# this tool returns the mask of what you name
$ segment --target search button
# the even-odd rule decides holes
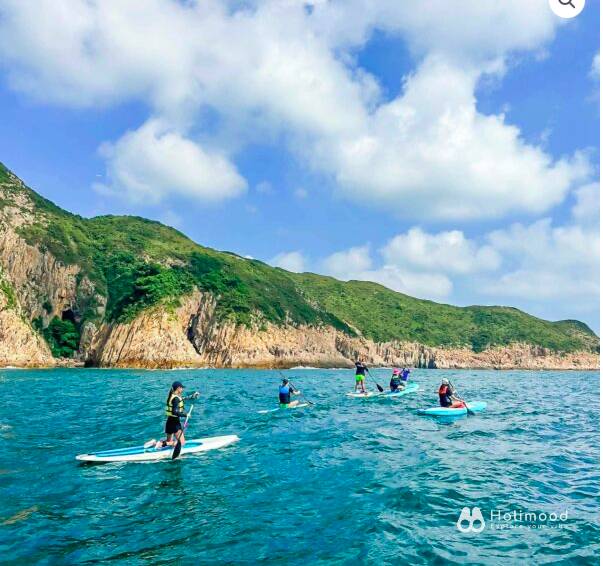
[[[581,13],[585,5],[585,0],[549,0],[549,5],[552,11],[558,16],[565,19],[569,19],[575,17]]]

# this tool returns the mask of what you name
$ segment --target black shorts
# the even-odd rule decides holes
[[[168,417],[166,422],[165,429],[165,434],[174,434],[179,431],[183,429],[179,418],[175,417]]]

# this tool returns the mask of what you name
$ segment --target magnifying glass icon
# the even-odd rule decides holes
[[[573,3],[573,0],[558,0],[559,4],[566,6],[568,5],[575,9],[576,9],[576,7]]]

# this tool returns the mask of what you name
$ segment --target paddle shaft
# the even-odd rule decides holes
[[[298,392],[301,396],[308,404],[312,405],[316,404],[307,399],[305,395],[299,390],[297,388],[292,382],[288,380],[284,374],[280,371],[278,373],[284,378],[282,379],[287,379],[289,384],[290,384],[293,389]]]
[[[368,373],[374,383],[379,391],[379,392],[383,392],[384,391],[383,387],[379,384],[377,382],[374,378],[368,367],[365,366]]]
[[[179,432],[181,432],[177,439],[177,443],[173,451],[172,455],[172,459],[176,459],[179,457],[182,447],[181,438],[187,426],[189,419],[194,407],[194,404],[192,404],[186,417],[185,422],[182,428]]]

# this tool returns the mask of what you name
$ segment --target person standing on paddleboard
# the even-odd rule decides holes
[[[280,387],[279,388],[279,403],[282,408],[290,407],[294,407],[299,404],[299,400],[291,401],[291,395],[296,395],[300,394],[300,391],[295,390],[289,383],[288,379],[284,378]]]
[[[172,385],[168,394],[165,411],[167,418],[165,428],[166,440],[162,441],[158,447],[173,446],[180,440],[181,446],[185,444],[184,432],[180,418],[186,418],[187,414],[185,411],[184,400],[195,399],[199,397],[199,393],[196,392],[187,397],[183,397],[184,386],[181,382],[175,381]]]
[[[361,393],[366,393],[365,384],[365,379],[368,368],[365,364],[363,359],[359,358],[355,363],[355,372],[356,370],[355,379],[355,385],[354,392],[358,391],[359,386]]]
[[[450,408],[457,408],[465,406],[463,401],[458,397],[456,395],[452,388],[448,379],[443,378],[440,386],[438,390],[439,399],[441,407]]]

